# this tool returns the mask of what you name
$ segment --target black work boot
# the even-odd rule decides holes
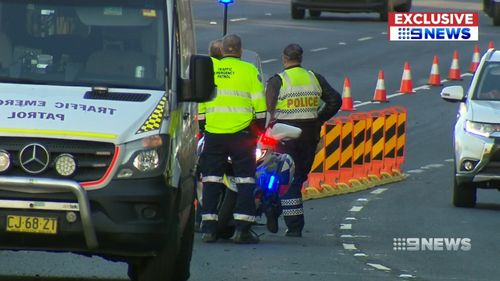
[[[236,231],[233,237],[233,242],[239,244],[255,244],[259,243],[260,240],[258,236],[249,229],[245,230],[236,230]]]
[[[217,241],[217,237],[216,232],[217,222],[215,221],[202,221],[201,226],[201,231],[203,232],[202,237],[202,241],[206,243],[213,243]]]
[[[285,236],[290,237],[302,237],[302,232],[299,230],[291,230],[287,229],[285,235]]]
[[[202,236],[202,241],[206,243],[215,243],[217,241],[217,237],[215,233],[203,233]]]
[[[277,233],[279,228],[278,225],[278,214],[276,208],[272,206],[271,206],[267,208],[266,208],[265,212],[266,218],[266,226],[268,230],[272,233]]]

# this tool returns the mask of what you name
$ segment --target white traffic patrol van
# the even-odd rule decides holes
[[[0,250],[17,250],[66,251],[128,262],[131,280],[187,280],[193,244],[193,217],[194,175],[197,125],[195,103],[209,99],[214,89],[212,61],[209,57],[194,55],[195,45],[190,1],[180,0],[0,0]]]

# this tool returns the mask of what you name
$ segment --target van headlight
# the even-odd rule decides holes
[[[135,157],[133,161],[133,166],[138,170],[142,172],[152,171],[153,170],[158,168],[159,166],[159,156],[157,151],[153,149],[150,150],[142,151],[136,156]]]
[[[154,135],[124,144],[123,148],[124,156],[120,168],[115,176],[120,179],[129,178],[141,178],[158,176],[163,172],[167,156],[168,140],[167,135]]]
[[[483,123],[479,122],[475,122],[467,120],[465,123],[465,131],[466,131],[472,134],[478,135],[489,138],[491,134],[495,133],[500,132],[500,124]]]

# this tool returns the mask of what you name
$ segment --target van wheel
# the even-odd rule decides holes
[[[388,13],[390,12],[394,12],[394,5],[393,0],[388,0],[385,2],[385,6],[380,13],[379,17],[381,21],[387,21],[388,19]]]
[[[476,199],[477,189],[475,186],[470,183],[458,183],[456,179],[455,179],[454,183],[453,196],[453,205],[457,207],[471,208],[475,207],[476,203]]]
[[[406,0],[405,3],[394,8],[396,12],[410,12],[412,5],[412,0]]]
[[[487,15],[491,17],[492,13],[491,12],[491,5],[490,1],[492,0],[483,0],[483,10]]]
[[[293,19],[303,19],[305,16],[305,11],[306,10],[297,8],[297,6],[293,4],[291,4],[291,15]]]
[[[498,26],[500,26],[500,3],[496,2],[492,3],[493,7],[492,6],[493,21],[493,25]]]
[[[321,11],[315,10],[309,10],[309,13],[310,17],[320,17],[321,13]]]
[[[188,280],[194,239],[194,218],[195,216],[193,204],[190,204],[189,213],[184,231],[181,234],[180,227],[180,220],[179,207],[172,208],[172,215],[168,218],[171,222],[169,229],[165,230],[166,236],[162,243],[158,245],[155,256],[149,257],[133,258],[128,261],[128,275],[132,281],[184,281]],[[194,199],[194,191],[191,199],[191,203]],[[176,202],[180,202],[179,198]]]
[[[176,256],[178,252],[178,245],[173,241],[176,241],[173,236],[178,236],[172,233],[168,239],[165,239],[165,243],[163,245],[159,245],[160,249],[154,257],[148,257],[136,259],[129,261],[128,274],[132,281],[153,281],[157,280],[174,281],[174,266],[176,262]],[[170,231],[174,233],[178,231]]]

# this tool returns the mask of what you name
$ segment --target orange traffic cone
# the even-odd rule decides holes
[[[428,81],[428,85],[435,86],[442,86],[441,79],[439,71],[439,59],[437,55],[435,55],[433,59],[433,61],[430,74]]]
[[[376,88],[374,94],[374,98],[373,96],[372,102],[389,102],[389,100],[387,98],[387,93],[385,87],[384,74],[383,70],[379,70],[377,84],[376,83]]]
[[[488,45],[488,49],[494,49],[494,47],[495,49],[494,44],[493,40],[490,40]]]
[[[351,89],[350,81],[348,77],[346,77],[344,81],[343,91],[342,96],[342,103],[341,110],[344,111],[355,111],[355,107],[354,109],[353,104],[350,87]]]
[[[472,55],[472,60],[469,71],[472,73],[475,73],[477,68],[479,64],[480,58],[480,49],[479,44],[477,44],[474,46],[473,57]]]
[[[459,63],[459,56],[458,51],[455,51],[454,50],[452,63],[449,72],[448,79],[451,80],[462,80],[461,77]]]
[[[400,92],[403,93],[407,93],[409,94],[414,93],[412,83],[411,73],[410,66],[408,62],[405,62],[404,67],[403,76],[402,74],[402,79],[400,87]]]

